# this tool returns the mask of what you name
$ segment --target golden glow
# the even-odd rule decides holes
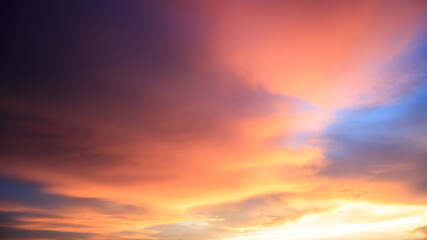
[[[290,223],[284,226],[266,230],[258,229],[251,229],[251,232],[240,234],[243,236],[228,238],[225,240],[248,240],[269,239],[273,240],[286,239],[304,240],[313,239],[378,239],[392,239],[400,240],[404,238],[413,238],[423,236],[409,232],[408,230],[427,223],[427,207],[423,206],[383,205],[368,203],[354,203],[348,202],[346,203],[339,203],[339,206],[328,212],[308,215],[293,223]]]

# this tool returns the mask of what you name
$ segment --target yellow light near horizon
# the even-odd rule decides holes
[[[339,207],[333,210],[323,213],[307,215],[294,223],[289,223],[276,228],[266,229],[260,229],[242,234],[241,236],[223,239],[226,240],[281,240],[285,239],[294,240],[358,240],[362,239],[377,240],[401,240],[405,238],[416,238],[418,234],[407,231],[423,225],[427,224],[427,207],[423,206],[385,205],[380,205],[368,203],[350,203]]]

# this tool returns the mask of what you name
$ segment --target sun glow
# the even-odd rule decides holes
[[[427,223],[427,207],[423,206],[382,205],[367,203],[348,203],[348,202],[328,212],[307,215],[295,222],[274,228],[268,229],[239,229],[246,232],[237,237],[228,238],[225,240],[257,240],[266,239],[277,240],[290,239],[294,240],[335,239],[393,239],[400,240],[403,238],[412,238],[423,235],[408,232],[408,230]]]

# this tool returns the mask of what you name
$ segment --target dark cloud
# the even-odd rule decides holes
[[[7,205],[13,204],[29,208],[32,210],[20,211],[0,211],[0,226],[2,229],[2,237],[7,239],[89,239],[93,234],[79,233],[91,227],[91,223],[83,220],[79,221],[79,216],[86,217],[85,214],[93,214],[97,215],[101,214],[106,219],[124,220],[141,218],[147,214],[147,209],[142,207],[125,204],[121,204],[108,200],[92,198],[84,198],[72,197],[56,194],[47,193],[43,191],[45,186],[40,184],[7,178],[2,177],[0,180],[0,202]],[[49,231],[52,229],[65,229],[74,229],[76,232],[71,233],[59,231]],[[28,230],[34,225],[37,230]],[[71,222],[70,219],[76,220]],[[44,229],[50,229],[45,231]]]
[[[89,239],[92,237],[96,235],[96,234],[87,233],[71,232],[50,231],[48,230],[27,230],[12,228],[0,227],[0,238],[3,239],[47,239],[70,240]]]
[[[138,214],[142,215],[146,213],[146,209],[141,207],[131,205],[121,204],[106,200],[93,198],[82,198],[72,197],[56,194],[52,194],[43,192],[43,185],[17,180],[6,178],[0,178],[0,201],[21,204],[27,206],[31,206],[39,208],[39,209],[52,211],[60,209],[77,207],[84,209],[86,208],[98,212],[110,215],[116,217],[125,216],[130,213]],[[23,215],[13,212],[1,212],[7,218],[13,218],[15,219]],[[44,217],[54,218],[59,216],[48,214],[44,214]]]
[[[0,211],[0,226],[4,226],[13,227],[24,225],[28,223],[27,221],[23,220],[24,219],[33,219],[42,218],[57,219],[61,218],[61,216],[47,213],[33,212],[28,212],[6,211]],[[78,225],[74,225],[75,227],[79,227]]]

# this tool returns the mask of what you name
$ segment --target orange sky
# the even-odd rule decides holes
[[[1,72],[0,198],[0,239],[110,239],[207,240],[346,240],[357,239],[418,240],[427,239],[427,142],[426,27],[427,1],[168,1],[138,2],[126,1],[30,2],[6,3],[2,28],[5,36]]]

